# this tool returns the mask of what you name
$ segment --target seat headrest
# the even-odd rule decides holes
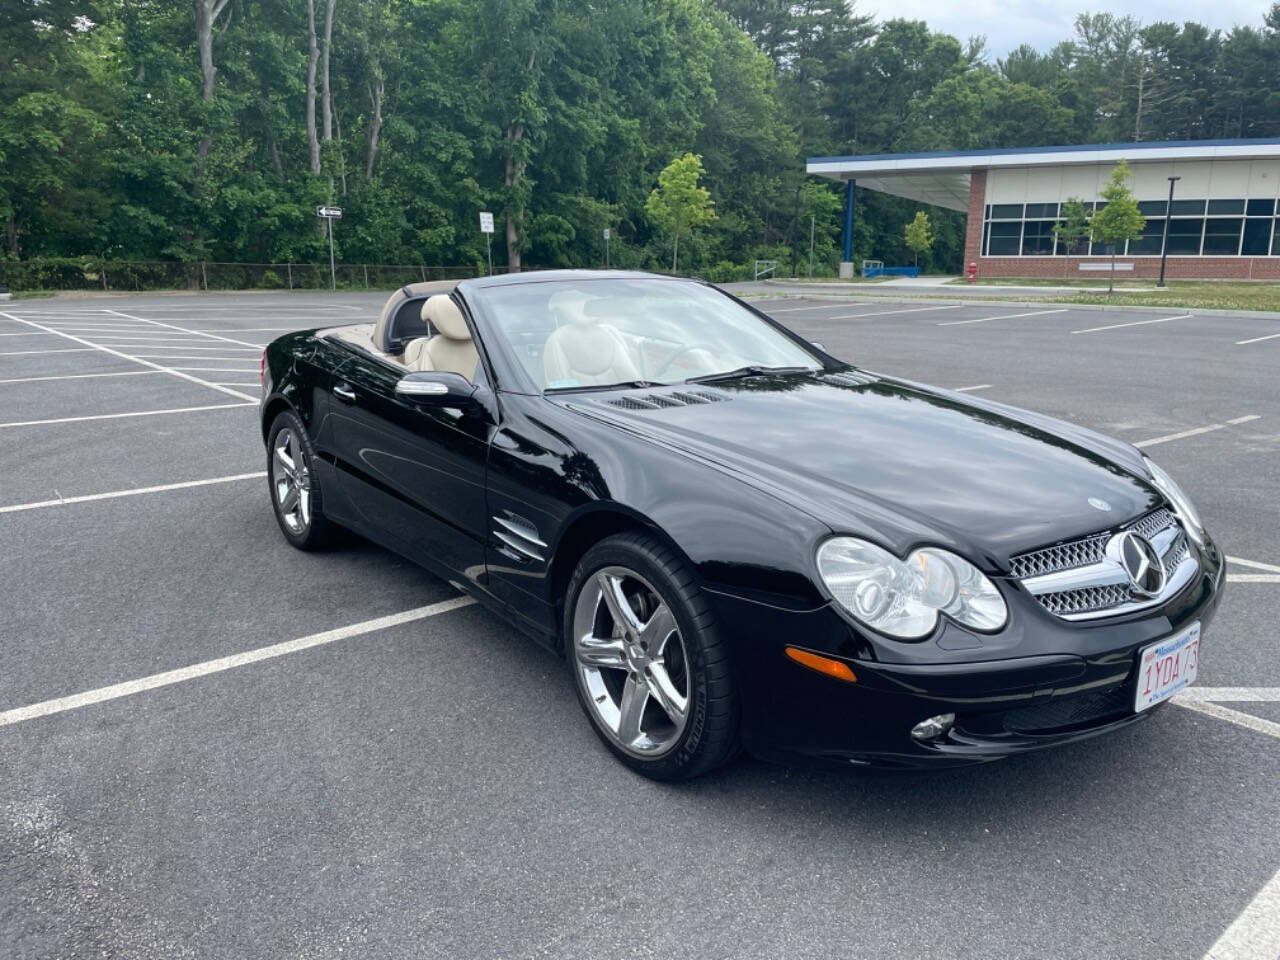
[[[471,335],[461,311],[448,295],[438,294],[430,297],[424,302],[421,313],[422,319],[431,324],[433,328],[449,340],[464,341],[471,341]]]
[[[592,316],[588,316],[587,305],[599,298],[591,297],[577,290],[559,290],[548,298],[548,307],[555,317],[560,321],[576,325],[583,325],[595,322]]]

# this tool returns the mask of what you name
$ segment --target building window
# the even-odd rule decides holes
[[[1024,225],[1022,245],[1022,254],[1028,256],[1050,256],[1054,254],[1055,236],[1053,232],[1056,220],[1027,220]]]
[[[1242,255],[1267,256],[1270,250],[1273,220],[1271,217],[1261,218],[1247,218],[1244,227],[1241,251]]]
[[[1142,234],[1119,247],[1117,254],[1131,256],[1159,256],[1163,250],[1172,256],[1280,256],[1280,211],[1276,199],[1176,199],[1171,203],[1164,199],[1138,201],[1146,222]],[[1054,227],[1061,222],[1062,204],[1055,202],[1029,202],[1025,204],[991,204],[984,207],[982,250],[984,256],[1104,256],[1110,253],[1102,244],[1092,245],[1087,237],[1068,247],[1055,239]],[[1103,209],[1106,204],[1100,201],[1084,201],[1086,211]],[[1168,220],[1168,239],[1165,243],[1165,209],[1173,214]]]
[[[1205,222],[1204,241],[1202,251],[1203,255],[1234,256],[1239,253],[1242,226],[1243,222],[1241,218],[1218,218],[1210,217]],[[1211,208],[1218,201],[1210,201]],[[1240,206],[1243,210],[1243,201]]]
[[[1157,219],[1147,218],[1142,235],[1129,241],[1128,250],[1128,255],[1160,255],[1162,246],[1165,220],[1161,218]]]
[[[1245,203],[1243,199],[1221,199],[1217,200],[1208,200],[1208,216],[1223,215],[1234,215],[1238,216],[1244,213]]]
[[[988,256],[1015,256],[1019,254],[1022,224],[1020,221],[1002,222],[997,221],[990,224],[990,232],[988,244]]]
[[[1170,219],[1168,238],[1166,250],[1169,255],[1199,255],[1204,223],[1202,218],[1195,219]]]

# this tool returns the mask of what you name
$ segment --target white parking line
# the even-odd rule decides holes
[[[96,373],[92,374],[58,375],[3,379],[0,379],[0,384],[26,383],[34,382],[113,377],[153,375],[163,372],[159,370],[129,370],[131,371]]]
[[[1191,699],[1183,699],[1179,694],[1174,696],[1173,701],[1178,706],[1219,719],[1227,721],[1235,725],[1268,735],[1274,738],[1280,739],[1280,724],[1247,713],[1222,706],[1216,703]]]
[[[119,358],[131,361],[194,383],[202,384],[220,392],[244,400],[256,400],[257,398],[234,389],[217,385],[188,373],[156,363],[151,360],[134,356],[101,344],[96,344],[72,334],[56,331],[30,320],[26,320],[9,313],[0,312],[0,316],[50,332],[57,332],[59,336],[81,344],[90,349],[95,349]]]
[[[957,321],[941,322],[936,325],[940,326],[960,325],[986,322],[992,320],[1018,318],[1067,312],[1067,308],[1042,310],[1021,313],[1009,314]]]
[[[1077,334],[1097,332],[1127,327],[1168,322],[1170,321],[1190,318],[1194,315],[1188,314],[1174,316],[1102,326],[1071,331],[1072,334]]]
[[[1243,340],[1236,342],[1236,345],[1244,345],[1280,338],[1280,333],[1274,334]]]
[[[164,322],[134,316],[113,310],[107,310],[107,312],[119,317],[130,319],[152,324],[160,327],[197,335],[229,343],[233,343],[261,350],[259,345],[204,331],[186,328]]]
[[[0,506],[0,513],[8,513],[112,499],[213,485],[252,479],[260,479],[266,476],[266,471],[254,472],[213,478],[115,491],[3,506]]]
[[[196,355],[176,355],[169,353],[138,353],[135,357],[159,360],[188,360],[208,362],[242,362],[250,364],[254,370],[258,369],[260,361],[256,358]],[[200,368],[184,367],[172,367],[176,370],[194,370]]]
[[[133,341],[144,343],[177,344],[186,345],[203,343],[200,339],[192,335],[158,336],[145,333],[143,334],[112,334],[108,335],[96,334],[89,334],[97,340],[108,341]],[[249,349],[220,344],[216,346],[192,346],[192,349],[213,349],[218,350]]]
[[[73,695],[45,701],[0,713],[0,727],[38,718],[60,713],[184,682],[262,661],[440,615],[476,603],[471,597],[461,596],[394,614],[291,640],[96,689]]]
[[[954,388],[956,392],[974,392],[987,389],[993,386],[992,384],[979,384],[970,386]]]
[[[20,332],[0,333],[0,337],[23,337],[46,336],[53,335],[39,331],[24,331]]]
[[[257,369],[256,362],[252,369],[241,367],[234,367],[230,368],[226,367],[175,367],[174,369],[179,370],[199,372],[232,372],[245,374],[252,373]],[[235,360],[238,358],[203,358],[193,357],[191,358],[174,358],[177,359],[188,359],[209,361],[230,360]]]
[[[900,314],[957,309],[968,306],[968,304],[956,304],[952,305],[946,305],[871,312],[825,318],[830,321],[834,321]]]
[[[1222,702],[1280,702],[1280,687],[1204,687],[1195,686],[1184,689],[1176,695],[1179,699],[1199,701]]]
[[[1229,563],[1270,572],[1280,574],[1280,565],[1270,564],[1227,555],[1226,559]]]
[[[1280,583],[1280,574],[1228,574],[1226,578],[1228,582],[1243,583]]]
[[[241,408],[248,406],[256,406],[256,401],[247,402],[187,407],[108,414],[90,415],[26,421],[0,423],[0,429],[7,428],[49,425],[79,422],[129,418]]]
[[[237,352],[248,353],[252,359],[257,360],[261,353],[262,348],[259,344],[252,347],[242,347],[229,344],[222,344],[206,346],[201,342],[182,341],[178,342],[149,341],[112,345],[126,347],[131,349],[160,351],[175,350],[206,352]]]
[[[1137,442],[1133,445],[1140,449],[1211,432],[1259,419],[1261,415],[1247,415],[1229,420],[1224,423],[1217,423],[1190,429],[1172,434]]]
[[[1273,960],[1280,955],[1280,872],[1278,870],[1204,956],[1204,960]]]
[[[796,312],[812,310],[839,308],[849,305],[848,303],[834,302],[828,302],[828,303],[790,307],[774,310],[765,310],[770,314]],[[859,302],[855,302],[851,305],[858,305]],[[761,304],[752,304],[759,307]]]
[[[88,352],[94,348],[91,347],[87,348],[61,348],[42,350],[12,351],[0,352],[0,356],[17,356],[30,355],[53,354],[76,352]]]

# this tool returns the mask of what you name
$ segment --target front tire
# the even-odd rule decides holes
[[[315,456],[304,426],[295,413],[286,410],[276,417],[268,434],[267,450],[268,462],[268,480],[275,517],[283,534],[290,544],[301,550],[314,550],[322,548],[333,542],[336,527],[322,513],[320,490],[312,468]]]
[[[599,737],[619,760],[649,778],[667,781],[687,780],[727,762],[738,750],[738,704],[727,649],[716,628],[711,609],[686,563],[673,551],[648,535],[629,533],[610,537],[591,548],[580,561],[566,592],[564,631],[567,658],[579,702]]]

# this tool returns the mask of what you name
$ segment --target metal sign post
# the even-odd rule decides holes
[[[603,231],[603,238],[605,243],[606,259],[606,269],[610,268],[609,243],[611,236],[611,228],[606,227]]]
[[[488,271],[491,276],[493,272],[491,249],[491,237],[494,231],[494,218],[492,212],[481,211],[479,215],[480,221],[480,228],[486,237],[486,247],[488,263]]]
[[[318,206],[316,215],[326,221],[330,251],[331,275],[331,289],[336,291],[336,272],[334,252],[333,227],[333,221],[342,217],[342,212],[341,208],[325,206]]]

